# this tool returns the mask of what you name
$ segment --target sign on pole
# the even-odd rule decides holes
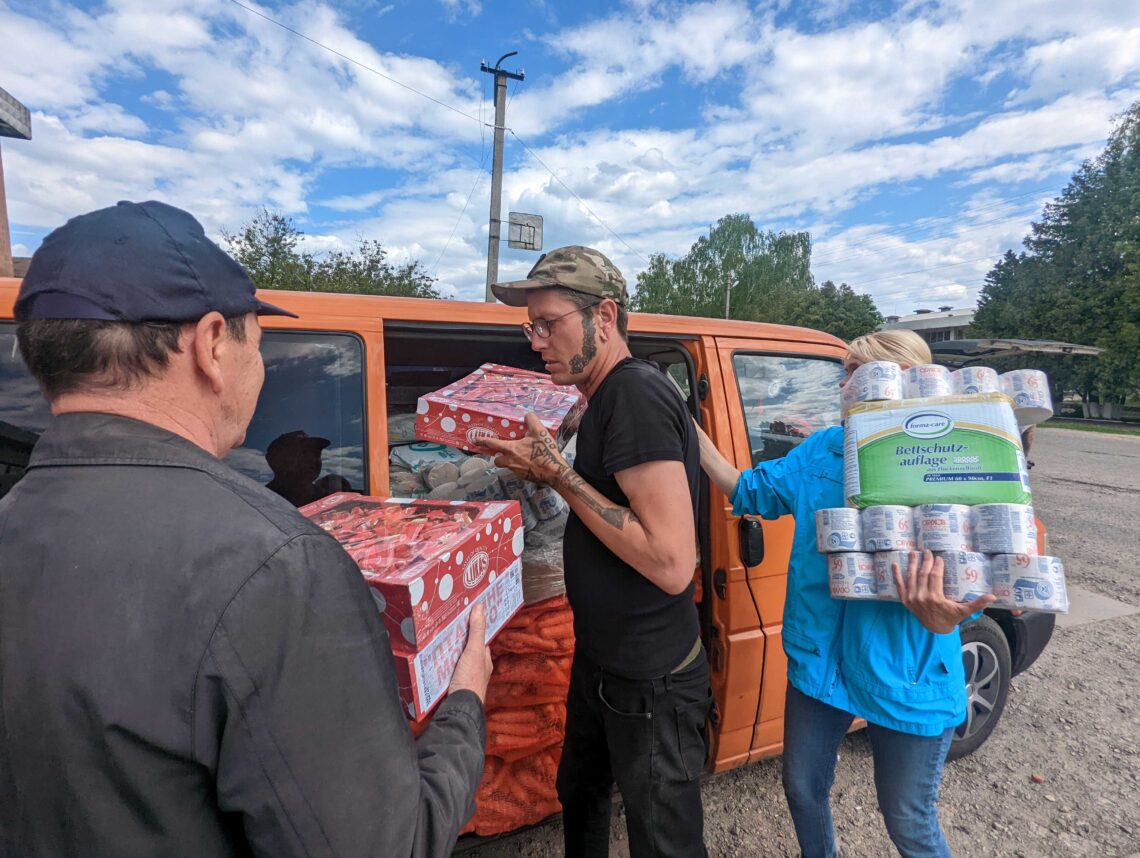
[[[508,226],[508,246],[512,248],[536,251],[542,250],[542,237],[543,218],[539,215],[510,212]]]

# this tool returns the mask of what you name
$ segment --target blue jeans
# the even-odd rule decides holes
[[[943,767],[953,734],[953,727],[938,736],[922,737],[868,724],[867,733],[872,747],[878,804],[891,839],[904,858],[951,858],[938,818],[937,803]],[[854,715],[807,696],[789,684],[786,699],[783,768],[784,788],[803,858],[833,858],[837,854],[829,798],[840,744],[852,722]]]

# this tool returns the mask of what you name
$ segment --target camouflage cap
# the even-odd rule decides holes
[[[555,249],[541,256],[524,280],[492,284],[492,291],[499,300],[506,304],[514,306],[527,306],[527,290],[560,287],[601,298],[610,298],[623,307],[627,303],[626,282],[617,267],[602,253],[592,248],[574,245]]]

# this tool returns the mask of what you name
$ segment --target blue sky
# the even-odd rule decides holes
[[[193,211],[213,235],[236,229],[262,205],[294,217],[314,251],[351,246],[358,237],[378,239],[398,258],[419,258],[449,296],[479,300],[485,275],[490,157],[491,77],[478,71],[480,61],[518,50],[504,65],[527,73],[508,104],[503,209],[544,215],[546,249],[570,243],[592,244],[611,256],[632,283],[652,253],[682,254],[717,218],[745,211],[763,228],[810,230],[815,278],[844,281],[873,296],[883,313],[973,304],[985,273],[1006,249],[1018,248],[1030,222],[1084,159],[1099,153],[1117,115],[1140,97],[1140,4],[1126,0],[947,0],[943,2],[778,2],[622,3],[465,0],[348,0],[272,3],[228,0],[115,0],[101,4],[0,0],[0,84],[33,111],[34,140],[3,142],[14,250],[29,254],[47,232],[71,216],[124,199],[160,198]],[[502,246],[500,278],[524,275],[536,255]],[[356,61],[358,66],[242,7],[249,7]],[[449,110],[364,68],[363,64],[445,103]]]

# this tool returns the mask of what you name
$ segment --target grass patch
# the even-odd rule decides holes
[[[1098,433],[1136,436],[1140,436],[1140,426],[1091,424],[1073,420],[1058,420],[1054,419],[1038,425],[1039,429],[1059,428]]]

